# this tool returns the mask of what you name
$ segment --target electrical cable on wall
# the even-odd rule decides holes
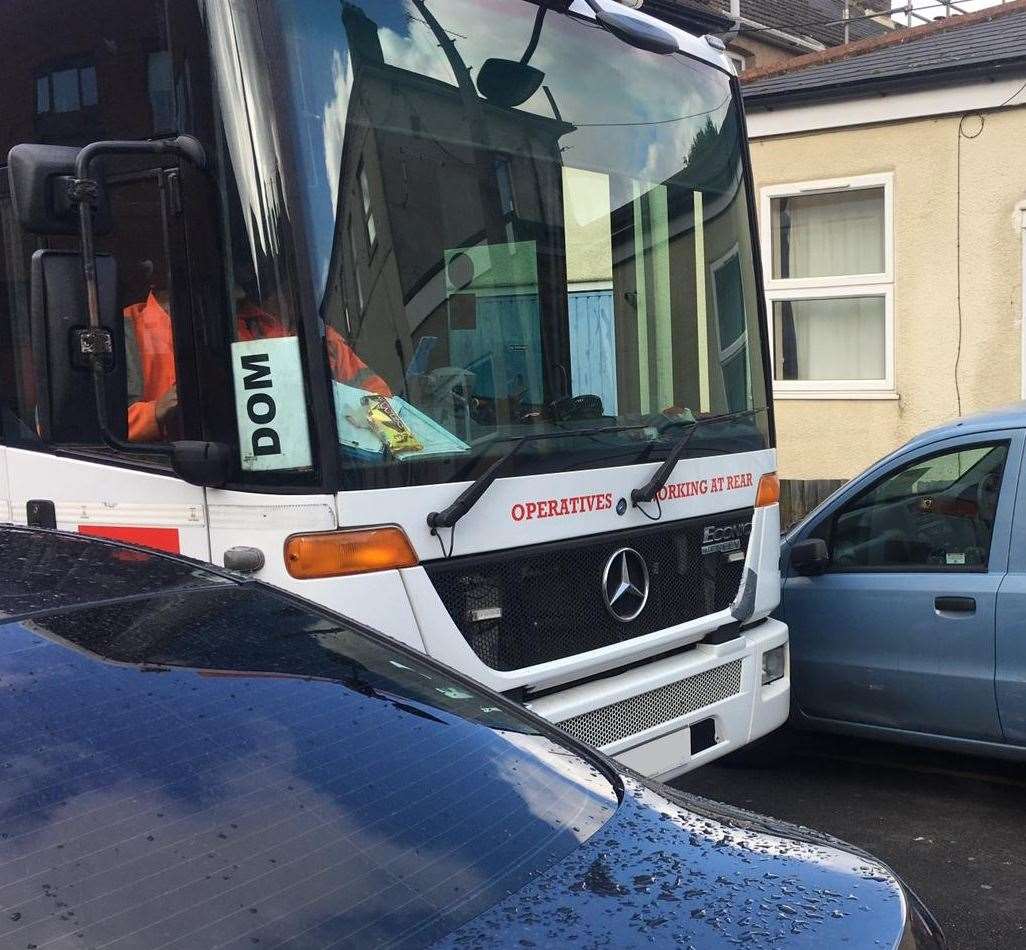
[[[981,113],[965,113],[959,119],[956,155],[956,293],[957,331],[954,376],[957,416],[962,417],[962,407],[959,374],[962,349],[963,327],[961,276],[962,271],[961,252],[961,156],[963,139],[976,139],[984,132],[986,117]],[[980,127],[970,134],[966,127],[966,120],[977,117]]]
[[[956,163],[956,288],[957,334],[954,374],[957,414],[960,418],[962,412],[959,373],[962,346],[963,324],[961,281],[961,156],[963,139],[976,139],[983,133],[986,123],[986,115],[982,112],[964,113],[959,120],[957,136]],[[1011,104],[1018,96],[1026,90],[1026,81],[1007,98],[992,108],[999,109]],[[974,132],[967,131],[966,121],[976,117],[979,121],[979,127]]]
[[[1026,81],[1021,86],[1006,99],[994,108],[1001,108],[1008,105],[1022,93],[1026,90]]]

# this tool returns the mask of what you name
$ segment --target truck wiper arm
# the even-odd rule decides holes
[[[630,425],[575,429],[530,433],[520,436],[501,437],[489,441],[496,442],[505,441],[509,438],[515,439],[511,447],[460,494],[450,505],[440,512],[434,511],[427,515],[427,524],[434,532],[441,528],[453,528],[459,520],[469,512],[490,486],[499,476],[510,459],[527,443],[553,438],[562,438],[578,436],[593,436],[649,428],[647,424]]]
[[[631,490],[631,503],[636,508],[641,504],[652,502],[665,485],[696,431],[706,424],[755,415],[762,411],[761,409],[752,409],[741,412],[721,414],[698,419],[691,423],[687,431],[677,442],[667,457],[644,486]]]

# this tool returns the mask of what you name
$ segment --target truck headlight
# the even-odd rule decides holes
[[[787,646],[784,644],[765,652],[762,657],[762,685],[770,684],[784,677],[786,672],[787,654]]]

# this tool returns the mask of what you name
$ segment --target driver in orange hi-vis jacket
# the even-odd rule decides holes
[[[153,289],[144,301],[125,308],[127,361],[128,367],[128,438],[135,443],[168,439],[176,420],[178,403],[172,327],[167,293]],[[364,363],[333,326],[325,327],[325,339],[332,376],[338,381],[385,396],[393,395],[387,383]],[[244,300],[237,309],[237,340],[243,341],[294,336],[278,317],[263,310],[248,300]]]

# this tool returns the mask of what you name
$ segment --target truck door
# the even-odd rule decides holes
[[[1000,741],[1002,734],[994,692],[994,645],[997,598],[1007,567],[1010,524],[1022,451],[1021,432],[1000,432],[941,442],[902,456],[868,485],[856,485],[802,532],[804,537],[823,537],[830,551],[830,567],[821,577],[787,576],[783,596],[785,619],[790,626],[796,700],[806,715],[825,719],[985,741]]]
[[[7,50],[19,51],[0,60],[0,349],[0,433],[6,464],[5,516],[18,523],[54,524],[60,528],[122,538],[202,558],[209,557],[203,490],[174,477],[164,459],[117,454],[96,444],[75,444],[72,436],[43,440],[39,396],[45,368],[33,353],[30,264],[34,250],[78,250],[77,238],[63,235],[38,236],[21,229],[12,212],[6,164],[11,147],[24,143],[75,147],[99,140],[158,138],[175,130],[176,114],[187,100],[187,84],[175,82],[165,0],[101,0],[73,24],[63,18],[61,6],[49,0],[9,0],[0,13],[0,29]],[[167,316],[163,334],[135,341],[134,356],[158,353],[164,373],[151,373],[149,391],[136,393],[137,415],[148,428],[146,441],[180,438],[198,432],[198,411],[191,396],[195,376],[185,338],[176,321],[185,320],[189,291],[187,269],[179,266],[186,249],[183,220],[176,197],[178,168],[149,159],[122,158],[104,165],[114,228],[98,240],[98,250],[116,258],[118,279],[116,307],[129,316],[153,301]],[[170,367],[183,397],[178,404],[160,383]]]
[[[209,554],[203,490],[177,479],[160,458],[118,456],[101,446],[50,443],[39,437],[35,409],[41,375],[34,364],[29,315],[29,258],[40,242],[21,231],[13,219],[6,174],[0,174],[0,221],[5,239],[0,254],[5,292],[0,297],[0,389],[4,395],[0,421],[5,454],[7,515],[14,523],[30,523],[119,539],[208,560]],[[171,262],[183,238],[173,203],[176,169],[139,168],[111,174],[107,184],[116,229],[101,242],[119,263],[119,308],[126,314],[154,305],[174,314],[174,297],[187,289],[171,283]],[[136,392],[144,426],[161,417],[153,431],[138,433],[145,440],[164,440],[191,428],[188,399],[174,406],[174,393]],[[170,332],[155,340],[132,340],[133,347],[171,347],[165,362],[188,380],[187,357],[175,352],[176,336],[172,320]],[[75,247],[68,238],[49,239],[50,247]]]

